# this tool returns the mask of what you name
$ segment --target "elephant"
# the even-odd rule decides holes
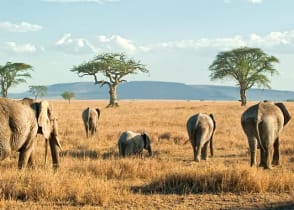
[[[10,156],[12,151],[16,151],[19,152],[18,167],[20,169],[26,168],[28,165],[34,168],[34,154],[37,138],[37,134],[42,134],[47,142],[49,141],[51,152],[53,167],[56,170],[59,166],[59,155],[56,147],[62,148],[59,140],[57,126],[57,119],[50,104],[45,100],[38,102],[32,99],[26,98],[19,100],[13,100],[5,98],[0,98],[0,119],[1,123],[0,128],[0,159],[2,160]]]
[[[86,132],[87,139],[88,138],[96,133],[97,129],[98,121],[100,116],[100,112],[99,108],[93,108],[87,107],[82,113],[82,117],[84,124]]]
[[[260,150],[260,166],[266,169],[271,169],[273,165],[279,165],[279,145],[280,143],[279,136],[282,131],[284,126],[290,121],[291,117],[286,107],[283,103],[274,103],[270,101],[263,101],[250,107],[246,110],[244,112],[241,117],[241,123],[243,130],[247,137],[248,142],[250,151],[250,163],[251,167],[256,165],[256,152],[258,147]]]
[[[210,145],[210,153],[212,157],[214,155],[213,146],[213,138],[216,127],[216,123],[213,114],[197,113],[189,118],[186,124],[187,131],[189,136],[189,139],[192,145],[194,156],[194,161],[200,162],[200,153],[201,155],[201,159],[206,160],[208,159],[207,148],[209,143]]]
[[[121,135],[118,141],[118,143],[119,155],[124,157],[127,155],[136,155],[134,154],[142,155],[144,149],[148,150],[149,156],[152,156],[151,142],[149,137],[145,132],[141,133],[137,133],[132,131],[124,131]]]

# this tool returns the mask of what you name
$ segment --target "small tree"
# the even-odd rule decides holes
[[[134,74],[138,72],[148,72],[144,65],[132,59],[127,59],[126,55],[121,53],[122,54],[116,53],[107,53],[96,56],[93,60],[91,60],[88,62],[81,64],[78,66],[74,66],[70,71],[76,72],[80,77],[87,76],[93,76],[94,78],[95,84],[100,84],[101,86],[106,85],[109,87],[109,92],[110,98],[109,103],[107,107],[114,107],[118,106],[117,99],[117,93],[116,91],[119,84],[125,81],[124,77],[130,74]],[[100,72],[108,80],[98,79],[98,75]]]
[[[273,75],[278,71],[273,67],[273,63],[278,63],[279,61],[276,57],[268,55],[258,48],[254,48],[242,47],[228,51],[220,52],[208,69],[212,72],[210,75],[211,80],[230,78],[237,80],[237,84],[240,88],[241,105],[244,106],[247,104],[246,91],[254,86],[270,88],[270,81],[267,76],[267,74]]]
[[[22,63],[14,63],[8,62],[3,66],[0,65],[0,77],[1,93],[3,97],[7,97],[8,95],[8,89],[11,87],[18,85],[18,84],[26,82],[25,78],[31,78],[31,76],[28,70],[32,70],[32,66],[28,64]]]
[[[46,95],[47,93],[47,87],[45,86],[29,86],[29,92],[33,94],[36,100],[38,97],[42,97]]]
[[[62,93],[61,95],[66,101],[67,99],[70,105],[70,103],[71,99],[75,97],[75,96],[74,92],[66,91]]]

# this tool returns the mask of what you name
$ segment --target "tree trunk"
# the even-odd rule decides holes
[[[118,107],[117,99],[117,95],[116,91],[117,85],[113,84],[110,86],[109,93],[110,97],[109,104],[108,103],[107,107]]]
[[[247,100],[246,93],[246,89],[240,88],[240,92],[241,102],[241,106],[246,106]]]
[[[2,97],[7,98],[7,90],[4,85],[3,83],[1,86],[1,89]]]

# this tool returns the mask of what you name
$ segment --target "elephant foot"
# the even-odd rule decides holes
[[[196,162],[200,162],[200,159],[196,158],[194,158],[195,163]]]
[[[272,165],[276,165],[276,166],[280,165],[279,161],[277,160],[273,160],[272,163]]]

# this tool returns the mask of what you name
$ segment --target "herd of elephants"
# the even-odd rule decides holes
[[[58,148],[62,149],[59,139],[58,134],[57,118],[50,104],[47,100],[37,101],[29,98],[25,98],[21,100],[13,100],[5,98],[0,98],[0,159],[2,160],[9,156],[12,151],[19,151],[18,168],[20,169],[34,165],[34,154],[36,143],[36,137],[38,133],[44,136],[46,143],[45,158],[47,154],[48,141],[50,146],[53,166],[54,170],[59,167],[59,157]],[[268,101],[262,101],[250,107],[242,114],[241,119],[242,127],[247,137],[250,151],[250,166],[256,165],[256,157],[257,149],[260,149],[260,166],[269,169],[274,165],[279,165],[279,136],[283,128],[289,121],[291,117],[287,109],[283,103],[275,103]],[[189,118],[186,125],[190,141],[193,149],[195,161],[205,160],[208,156],[208,145],[210,145],[210,152],[213,157],[213,138],[216,127],[216,123],[213,114],[197,113]],[[150,137],[145,133],[138,133],[130,131],[125,131],[121,135],[118,141],[119,156],[125,156],[135,154],[141,154],[145,148],[151,157],[152,154]],[[84,123],[87,137],[95,134],[100,113],[100,109],[88,108],[83,111],[82,116]]]

